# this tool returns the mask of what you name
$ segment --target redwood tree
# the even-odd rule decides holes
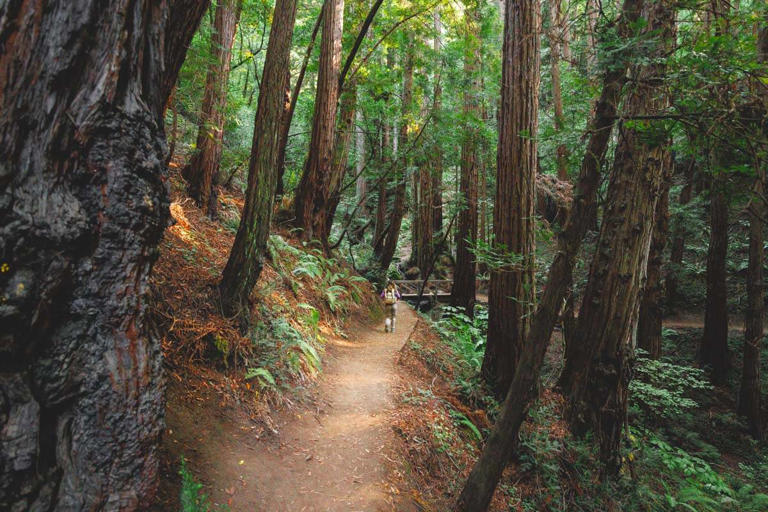
[[[572,206],[563,230],[558,236],[555,257],[548,273],[546,285],[534,316],[530,333],[523,349],[518,367],[503,404],[499,416],[478,460],[472,470],[459,499],[457,509],[466,512],[483,512],[487,509],[502,473],[513,454],[520,428],[527,415],[528,408],[538,394],[539,377],[547,348],[565,296],[570,285],[572,272],[583,238],[590,226],[596,208],[597,192],[600,181],[600,170],[610,138],[622,89],[625,82],[630,46],[615,49],[610,46],[631,37],[642,5],[642,0],[625,0],[621,16],[617,22],[618,39],[605,44],[606,51],[614,50],[616,64],[604,71],[602,91],[596,105],[590,126],[590,134],[576,187]]]
[[[464,122],[461,155],[461,172],[459,196],[462,202],[458,219],[456,261],[451,299],[451,306],[463,308],[467,315],[473,316],[476,290],[476,263],[473,251],[477,239],[478,217],[478,168],[479,160],[478,149],[479,135],[477,126],[479,121],[479,80],[477,76],[480,50],[479,33],[479,12],[481,8],[480,1],[476,0],[465,3],[465,35],[464,74],[468,85],[464,92],[464,104],[463,108]]]
[[[344,5],[344,0],[329,0],[324,4],[320,58],[309,155],[295,198],[295,223],[302,231],[301,237],[307,241],[318,237],[327,251],[326,229],[327,215],[326,207],[329,197],[330,178],[336,131],[336,113],[339,94],[339,81]]]
[[[745,333],[743,351],[743,368],[739,399],[739,412],[747,417],[752,435],[757,439],[762,439],[760,358],[762,341],[764,337],[763,319],[765,310],[764,275],[764,236],[763,232],[765,215],[768,210],[765,206],[765,179],[764,160],[758,157],[756,161],[756,181],[749,209],[749,253],[747,277],[747,310],[745,316]],[[758,38],[758,61],[764,64],[768,63],[768,13],[766,13]],[[760,131],[763,145],[768,143],[766,131]],[[768,95],[765,89],[761,87],[761,96],[764,101]]]
[[[600,454],[607,473],[617,472],[621,464],[619,445],[626,415],[628,386],[631,375],[632,329],[636,323],[651,243],[655,212],[659,196],[671,162],[669,154],[670,139],[663,125],[659,121],[647,120],[622,123],[609,184],[603,220],[579,314],[574,339],[579,348],[566,363],[566,378],[562,382],[569,399],[569,417],[576,432],[592,429],[600,446]],[[673,46],[675,33],[674,12],[667,0],[655,0],[646,4],[643,14],[648,23],[649,45],[647,52],[656,59],[636,65],[631,75],[633,86],[624,105],[624,118],[653,119],[664,114],[669,105],[669,96],[664,87],[666,70],[663,59]]]
[[[291,44],[297,0],[277,0],[275,7],[263,72],[254,127],[254,131],[244,209],[236,237],[220,283],[223,308],[226,314],[233,315],[248,307],[248,298],[261,272],[268,239],[278,174],[277,161],[279,151],[281,122],[289,106],[290,99],[285,96],[290,84],[285,70],[289,69]]]
[[[163,423],[163,386],[160,342],[147,326],[147,278],[157,255],[157,246],[169,219],[162,114],[174,81],[167,55],[183,54],[188,27],[196,27],[203,2],[186,2],[190,9],[171,15],[169,0],[70,0],[66,2],[5,2],[0,9],[0,254],[2,296],[0,346],[0,510],[140,510],[152,500],[157,483],[157,450]]]
[[[673,224],[672,230],[673,238],[670,247],[670,257],[669,262],[672,267],[666,276],[665,283],[665,287],[667,303],[670,307],[674,307],[679,299],[679,292],[676,272],[679,272],[679,268],[682,263],[685,251],[685,228],[681,222]],[[677,204],[682,207],[690,203],[693,196],[693,191],[695,168],[695,160],[693,158],[681,162],[684,183],[677,200]]]
[[[183,174],[188,182],[188,193],[211,217],[215,217],[217,200],[214,188],[219,169],[221,158],[230,65],[230,57],[243,0],[219,0],[216,6],[211,47],[211,60],[207,74],[197,138],[195,154],[185,168]]]
[[[550,65],[552,85],[552,99],[554,111],[554,128],[558,134],[563,131],[564,115],[560,69],[561,49],[564,45],[563,40],[565,32],[564,28],[566,24],[564,23],[561,6],[561,0],[548,0],[550,13],[548,37],[550,49]],[[556,163],[558,180],[568,181],[568,151],[566,145],[561,143],[556,147]]]
[[[511,383],[523,344],[528,331],[534,303],[534,233],[535,176],[537,169],[537,140],[530,135],[537,134],[538,120],[538,95],[540,76],[539,31],[540,25],[539,2],[535,0],[510,0],[505,10],[505,24],[503,42],[501,97],[497,162],[497,185],[494,208],[494,248],[508,256],[516,255],[520,262],[491,270],[489,297],[489,320],[486,350],[482,366],[483,376],[497,394],[503,396]]]

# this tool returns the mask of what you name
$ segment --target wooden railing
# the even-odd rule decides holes
[[[453,284],[453,280],[434,280],[432,279],[427,281],[423,293],[424,297],[435,296],[441,297],[450,296]],[[417,297],[424,282],[423,280],[395,280],[394,282],[397,286],[400,293],[404,298],[413,298]],[[488,289],[488,279],[479,279],[475,282],[478,293]]]

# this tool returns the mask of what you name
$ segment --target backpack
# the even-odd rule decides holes
[[[396,297],[395,290],[393,289],[387,289],[385,292],[385,304],[390,305],[392,305],[396,303]]]

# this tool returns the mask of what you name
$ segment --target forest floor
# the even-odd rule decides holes
[[[398,327],[394,333],[384,333],[380,326],[356,321],[347,332],[347,338],[329,339],[322,373],[310,397],[297,406],[276,415],[270,428],[265,431],[256,425],[248,415],[239,413],[236,408],[218,408],[213,398],[186,401],[183,387],[177,382],[170,387],[167,421],[171,451],[187,454],[192,472],[201,479],[214,504],[227,504],[232,511],[410,510],[398,495],[400,491],[388,480],[393,466],[395,436],[390,425],[395,403],[392,387],[398,378],[395,356],[408,339],[416,323],[416,315],[411,308],[403,305],[398,314]]]

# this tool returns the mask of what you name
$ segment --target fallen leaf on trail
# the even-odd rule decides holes
[[[238,464],[241,465],[242,465],[246,462],[244,460],[240,460]]]

